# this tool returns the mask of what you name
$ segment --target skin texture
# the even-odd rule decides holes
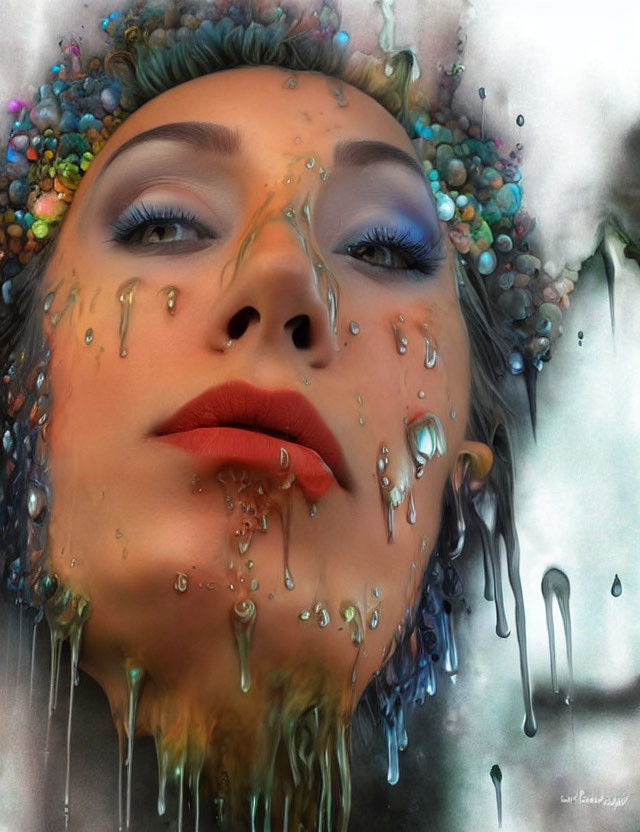
[[[310,702],[325,695],[346,715],[383,659],[413,602],[439,527],[442,492],[461,455],[473,454],[479,474],[490,468],[490,451],[465,439],[469,391],[468,342],[457,299],[451,256],[431,275],[377,265],[385,251],[349,252],[372,227],[411,229],[414,236],[435,242],[440,232],[430,192],[419,175],[396,161],[334,165],[335,145],[346,140],[379,140],[414,155],[408,136],[383,108],[359,91],[310,72],[294,76],[275,69],[249,67],[208,76],[173,89],[142,107],[113,135],[84,178],[63,226],[44,291],[57,290],[44,330],[51,346],[52,400],[50,454],[53,503],[49,533],[50,570],[90,600],[93,611],[84,631],[80,665],[106,689],[117,724],[126,719],[126,667],[142,667],[146,675],[138,716],[138,730],[152,732],[160,724],[205,745],[215,725],[231,719],[251,734],[276,671],[291,675]],[[251,477],[268,483],[273,501],[267,533],[257,534],[243,557],[232,542],[239,515],[227,510],[216,464],[205,464],[154,437],[156,427],[209,387],[239,378],[260,389],[297,391],[317,409],[343,449],[349,487],[334,484],[319,501],[314,518],[299,487],[279,490],[280,479],[249,470]],[[212,231],[190,243],[115,244],[111,225],[131,204],[181,206]],[[235,132],[241,148],[234,156],[171,140],[147,141],[111,157],[128,139],[157,126],[181,121],[214,122]],[[416,481],[406,439],[406,424],[426,413],[435,413],[443,425],[447,448]],[[407,523],[408,498],[395,512],[395,533],[389,543],[376,465],[381,445],[388,447],[388,475],[412,488],[418,522]],[[242,694],[231,612],[235,603],[251,597],[258,609],[249,652],[253,688]],[[321,261],[340,293],[335,333],[313,269]],[[287,591],[283,583],[283,514],[290,512],[289,561],[296,588]],[[362,644],[353,645],[354,624],[340,615],[343,605],[355,606],[362,621]],[[252,309],[243,332],[229,343],[234,315]],[[438,348],[435,367],[425,369],[424,332]],[[330,624],[320,628],[314,608],[318,602],[329,612]],[[293,335],[301,318],[308,324],[306,341],[297,344]],[[186,592],[175,590],[177,572],[188,576]],[[122,342],[122,308],[130,310],[126,340]],[[176,289],[174,309],[167,308],[168,286]],[[408,339],[405,355],[397,351],[398,336]],[[374,630],[367,623],[377,607],[380,621]],[[299,620],[300,610],[311,610],[310,620]],[[284,213],[293,207],[295,223]]]

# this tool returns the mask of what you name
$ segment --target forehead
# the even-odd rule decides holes
[[[244,67],[207,75],[174,87],[146,104],[127,119],[109,143],[112,150],[137,134],[163,124],[179,121],[208,121],[236,129],[240,135],[242,150],[257,146],[265,149],[276,150],[292,143],[313,142],[317,148],[330,147],[340,138],[355,138],[381,140],[412,152],[411,142],[400,124],[374,99],[352,86],[337,79],[313,72],[295,72],[269,67]]]

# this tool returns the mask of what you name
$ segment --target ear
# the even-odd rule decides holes
[[[486,444],[465,439],[460,448],[456,461],[453,474],[453,484],[456,489],[460,488],[465,477],[467,477],[470,490],[474,492],[479,491],[483,486],[493,466],[494,459],[492,450]]]

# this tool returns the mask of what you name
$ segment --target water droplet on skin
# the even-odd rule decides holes
[[[252,634],[255,623],[257,611],[255,603],[251,600],[246,599],[236,602],[232,609],[232,621],[240,665],[240,686],[243,693],[247,693],[251,688],[251,680],[249,664],[249,655]]]
[[[559,693],[556,659],[555,639],[552,602],[555,595],[560,612],[564,628],[569,680],[567,702],[572,702],[573,684],[572,639],[569,603],[570,595],[570,584],[567,575],[560,569],[553,567],[547,570],[542,578],[541,589],[545,604],[546,621],[549,642],[552,688],[555,693]]]
[[[426,462],[436,457],[443,456],[446,452],[446,440],[444,430],[440,421],[435,414],[429,413],[407,426],[407,441],[415,466],[417,479],[422,476]]]
[[[351,321],[349,324],[349,330],[351,334],[355,336],[359,334],[360,330],[358,323],[355,321]]]
[[[358,394],[356,396],[356,400],[359,405],[362,406],[363,404],[363,399],[362,395]]]
[[[64,306],[60,311],[52,316],[51,321],[52,326],[57,326],[57,325],[72,307],[76,301],[78,296],[78,290],[77,286],[73,286],[70,291]]]
[[[229,340],[225,342],[223,346],[224,346],[225,349],[230,349],[233,345],[233,339],[229,339]]]
[[[167,310],[170,315],[175,315],[177,301],[179,293],[179,289],[173,285],[168,285],[159,290],[159,293],[164,294],[166,298],[166,306]]]
[[[205,584],[207,590],[214,590],[215,588],[215,583],[210,581]]]
[[[75,567],[77,562],[75,558],[72,558],[70,562],[70,567],[73,568]]]
[[[301,137],[299,136],[295,136],[294,139],[294,144],[300,144],[301,142]]]
[[[252,579],[250,583],[250,591],[257,591],[259,588],[259,581],[256,579]]]
[[[328,78],[327,82],[329,85],[331,93],[335,99],[338,107],[345,107],[349,105],[346,99],[344,87],[342,83],[336,79]]]
[[[396,347],[397,352],[401,355],[405,355],[407,351],[408,343],[408,339],[404,335],[400,327],[395,322],[392,325]]]
[[[313,518],[314,517],[316,516],[317,512],[317,502],[316,504],[315,502],[310,504],[309,509],[309,516]]]
[[[412,491],[410,489],[409,494],[409,499],[407,513],[407,520],[409,524],[414,525],[416,522],[416,513],[414,500]]]
[[[301,621],[308,621],[311,617],[311,612],[307,610],[303,610],[299,612],[298,617]]]
[[[44,300],[43,305],[43,312],[48,313],[51,309],[52,305],[55,298],[56,290],[53,290],[47,294]]]
[[[516,118],[516,122],[517,126],[521,127],[524,125],[525,121],[524,117],[522,114],[518,114]]]
[[[376,607],[373,611],[370,616],[369,625],[371,629],[376,629],[378,625],[379,621],[379,611]]]
[[[292,76],[288,78],[287,78],[283,85],[286,89],[295,89],[297,86],[298,82],[297,77],[293,76]]]
[[[123,537],[123,533],[122,532],[118,527],[115,531],[115,538],[118,539],[119,539]]]
[[[289,571],[288,568],[285,568],[284,579],[285,588],[290,591],[295,589],[295,584]]]
[[[437,350],[434,344],[430,338],[424,336],[425,350],[425,366],[427,369],[431,369],[435,366],[437,359]]]
[[[289,466],[290,460],[288,452],[285,448],[280,448],[280,468],[286,470]]]
[[[365,425],[365,421],[364,417],[359,417],[359,422],[360,426],[364,426]]]
[[[320,609],[316,609],[317,621],[319,628],[326,628],[329,624],[331,619],[328,611],[323,607],[318,608]]]
[[[374,587],[372,590],[372,595],[377,598],[381,597],[380,596],[380,592],[378,587]]]
[[[495,763],[490,770],[490,776],[494,786],[496,794],[498,828],[502,828],[502,802],[501,789],[502,773],[500,767]]]
[[[419,390],[417,395],[419,399],[424,399],[425,397],[425,393],[423,390]]]
[[[304,385],[306,386],[310,386],[311,383],[309,379],[305,377],[305,378],[302,379]]]
[[[275,599],[275,595],[272,591],[272,593],[269,593],[268,598],[269,600],[273,600]]]
[[[39,392],[41,390],[44,384],[46,377],[46,376],[44,372],[39,372],[36,378],[36,388]]]
[[[84,340],[85,344],[90,345],[93,341],[94,337],[94,333],[92,328],[88,328],[85,333],[84,338]]]
[[[453,421],[456,417],[456,413],[455,409],[452,408],[450,411],[450,417]]]
[[[305,167],[309,169],[313,168],[315,164],[315,159],[313,158],[309,158],[305,163]]]
[[[178,572],[175,577],[174,588],[178,593],[183,593],[187,590],[188,586],[188,575],[182,572]]]
[[[622,590],[622,585],[619,577],[616,572],[611,588],[611,595],[614,597],[620,597]]]
[[[118,289],[116,294],[121,307],[121,313],[119,330],[120,344],[120,350],[119,355],[123,358],[127,356],[127,338],[129,329],[131,313],[135,289],[140,281],[139,278],[134,278],[123,283]]]
[[[253,569],[255,564],[253,560],[248,560],[246,563],[246,565],[249,570]]]
[[[295,219],[296,217],[296,213],[295,208],[294,208],[290,206],[285,209],[284,208],[283,215],[288,219]]]
[[[327,181],[329,175],[327,171],[321,167],[319,170],[319,175],[322,181]]]

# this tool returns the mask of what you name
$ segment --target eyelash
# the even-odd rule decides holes
[[[112,234],[111,240],[117,243],[134,245],[143,243],[133,238],[142,235],[151,225],[169,227],[176,224],[183,224],[195,228],[201,238],[212,238],[216,236],[210,229],[203,225],[193,213],[185,209],[172,206],[148,206],[143,203],[129,207],[111,226]],[[164,243],[165,247],[172,243]]]
[[[413,240],[407,231],[402,232],[395,229],[377,227],[370,230],[356,243],[346,247],[346,253],[374,268],[384,269],[388,271],[404,271],[412,273],[420,273],[420,276],[430,276],[437,272],[445,258],[441,238],[434,242],[430,240],[420,241]],[[395,267],[382,264],[367,263],[361,257],[357,257],[356,250],[365,246],[370,246],[389,249],[393,252],[401,254],[408,262],[405,267]]]

